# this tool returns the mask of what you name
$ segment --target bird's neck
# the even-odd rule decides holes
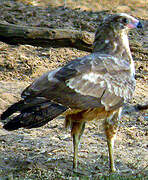
[[[134,64],[131,53],[129,46],[129,42],[126,30],[119,33],[110,31],[108,33],[104,31],[105,32],[100,32],[97,34],[96,32],[96,35],[94,43],[94,47],[93,52],[99,52],[101,54],[108,54],[118,58],[121,60],[122,59],[128,62],[129,63],[131,75],[134,76],[135,74],[135,69]]]
[[[130,62],[132,61],[132,58],[129,46],[129,43],[127,33],[126,31],[123,31],[119,33],[112,31],[108,31],[110,32],[103,31],[105,32],[100,32],[97,34],[96,32],[96,35],[94,43],[94,47],[93,52],[97,52],[105,54],[109,54],[118,58],[121,58],[126,60]]]

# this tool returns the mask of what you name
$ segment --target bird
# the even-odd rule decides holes
[[[125,13],[118,13],[114,14],[111,14],[102,20],[96,31],[94,40],[92,53],[83,57],[80,57],[72,60],[63,66],[45,73],[34,81],[27,87],[24,90],[21,95],[21,100],[13,104],[1,114],[1,120],[4,124],[3,128],[9,131],[16,130],[20,128],[37,128],[42,126],[62,114],[65,116],[65,127],[69,127],[71,130],[71,135],[73,139],[73,149],[74,153],[73,158],[73,168],[77,170],[78,166],[78,152],[80,140],[84,131],[86,123],[95,121],[97,122],[101,121],[103,124],[105,134],[108,148],[110,172],[115,172],[116,170],[114,159],[114,143],[120,120],[123,105],[131,99],[136,86],[134,62],[131,53],[129,45],[128,34],[129,30],[136,28],[142,28],[142,23],[136,18]],[[17,111],[19,114],[15,114]]]

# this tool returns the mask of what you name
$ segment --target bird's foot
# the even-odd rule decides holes
[[[115,173],[116,172],[116,168],[115,167],[111,167],[110,170],[111,173]]]

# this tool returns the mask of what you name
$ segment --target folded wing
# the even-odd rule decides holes
[[[133,75],[131,74],[130,67],[129,63],[123,59],[119,59],[115,57],[107,55],[103,55],[96,53],[92,54],[76,60],[72,61],[65,66],[54,71],[50,71],[44,75],[27,88],[21,95],[25,98],[35,97],[37,96],[46,98],[50,101],[61,104],[67,107],[79,109],[85,109],[104,106],[106,110],[109,110],[121,106],[121,104],[131,98],[135,87],[133,85],[135,82]]]

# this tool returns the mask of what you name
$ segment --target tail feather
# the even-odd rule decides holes
[[[14,113],[18,111],[18,109],[22,109],[20,108],[24,105],[24,101],[22,100],[12,105],[5,111],[3,113],[1,116],[1,120],[4,120],[10,116]]]
[[[4,128],[5,129],[9,131],[15,130],[22,127],[30,129],[30,128],[34,128],[43,126],[44,125],[64,112],[67,108],[61,105],[49,102],[48,102],[35,106],[32,107],[22,111],[21,114],[20,114],[9,121],[3,126]]]
[[[36,97],[36,98],[24,100],[20,100],[20,101],[15,103],[12,105],[5,111],[3,113],[1,116],[1,120],[3,120],[7,118],[13,114],[14,113],[18,111],[22,112],[23,111],[28,110],[26,109],[30,109],[30,107],[37,106],[39,104],[43,104],[41,103],[47,102],[47,99],[40,97]]]

